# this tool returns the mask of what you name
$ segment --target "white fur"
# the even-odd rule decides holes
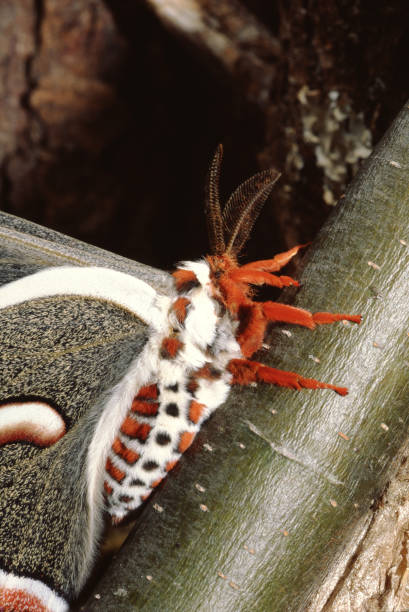
[[[211,381],[204,379],[200,383],[199,388],[196,393],[196,398],[198,402],[205,405],[212,412],[226,400],[230,390],[230,386],[226,381],[222,379],[214,381]]]
[[[20,590],[25,592],[29,595],[38,598],[42,604],[44,606],[51,612],[64,612],[68,611],[69,607],[66,601],[55,593],[55,592],[42,582],[34,579],[22,577],[4,571],[0,569],[0,610],[1,608],[1,589]]]
[[[153,426],[146,441],[142,443],[119,434],[121,440],[127,448],[134,450],[140,454],[140,459],[131,467],[109,448],[108,455],[112,463],[126,474],[120,484],[106,472],[105,479],[114,492],[108,498],[108,511],[118,520],[142,503],[141,496],[146,497],[151,491],[152,483],[166,476],[166,465],[180,458],[178,447],[182,433],[197,434],[203,421],[226,400],[230,389],[231,374],[225,369],[230,358],[241,356],[240,348],[234,336],[235,326],[228,315],[220,315],[220,305],[212,296],[209,265],[205,261],[195,262],[185,262],[180,266],[195,273],[200,285],[184,294],[190,302],[184,324],[179,324],[170,304],[167,305],[166,315],[171,333],[181,341],[183,346],[174,358],[160,357],[160,351],[156,353],[157,359],[150,372],[151,380],[159,386],[159,408],[157,416],[149,419],[137,414],[127,413],[139,423],[148,422]],[[186,387],[190,375],[207,363],[220,370],[220,377],[209,380],[205,378],[196,379],[197,389],[193,395]],[[197,424],[189,420],[189,410],[192,399],[203,405],[203,412]],[[151,340],[146,347],[146,352],[153,350],[153,342],[158,348],[166,334],[152,331]],[[156,435],[163,432],[171,437],[171,443],[161,446],[156,441]],[[177,417],[167,414],[166,409],[170,402],[177,405],[179,412]],[[148,461],[155,461],[158,465],[155,469],[148,471],[142,466]],[[137,361],[134,369],[145,371],[142,355]],[[130,484],[137,479],[145,483],[143,487]],[[133,501],[121,502],[122,496],[131,497]],[[169,387],[178,383],[178,390],[169,389]],[[106,435],[102,430],[97,435],[103,439]],[[128,395],[128,411],[133,399]],[[111,433],[109,438],[110,444],[116,435]],[[118,416],[114,420],[118,424]],[[174,300],[180,296],[176,294]]]
[[[150,338],[139,355],[134,358],[126,374],[112,390],[102,408],[102,412],[89,449],[87,462],[88,482],[89,524],[88,528],[89,554],[83,569],[83,578],[88,575],[96,544],[102,528],[103,486],[106,460],[110,449],[120,427],[126,416],[133,399],[139,389],[155,380],[158,369],[158,358],[161,340],[170,330],[166,315],[169,307],[169,298],[157,295],[151,306],[152,311],[156,311],[154,315],[155,325]]]
[[[204,259],[199,261],[186,261],[181,263],[178,267],[182,269],[192,271],[196,276],[202,287],[205,288],[209,285],[210,281],[210,271],[208,263]]]
[[[185,332],[189,337],[189,343],[194,344],[203,349],[212,344],[216,331],[216,326],[218,319],[215,309],[215,305],[214,301],[210,299],[203,290],[197,289],[193,294],[191,298],[191,309],[185,323]]]

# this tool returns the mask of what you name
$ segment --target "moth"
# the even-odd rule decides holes
[[[298,389],[330,389],[344,396],[348,389],[265,366],[251,358],[261,346],[269,323],[290,323],[309,327],[344,320],[360,323],[361,316],[308,311],[273,301],[254,301],[253,287],[266,285],[280,288],[299,285],[292,277],[276,274],[301,250],[299,245],[270,259],[239,265],[238,256],[279,174],[272,169],[261,172],[248,179],[230,196],[222,212],[218,187],[223,148],[219,145],[209,171],[206,208],[211,254],[199,261],[181,263],[171,275],[146,268],[13,217],[1,213],[0,248],[0,606],[1,610],[64,611],[79,593],[91,571],[105,514],[116,524],[146,500],[191,444],[204,421],[225,401],[233,385],[263,383]]]

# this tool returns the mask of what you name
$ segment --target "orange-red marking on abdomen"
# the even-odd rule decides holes
[[[195,432],[190,432],[186,431],[181,434],[178,447],[178,451],[183,454],[187,449],[191,445],[196,434]]]
[[[218,380],[221,376],[221,371],[213,367],[211,363],[206,363],[206,364],[191,374],[190,379],[187,385],[187,389],[190,393],[194,393],[197,389],[199,385],[197,381],[201,378],[209,380]]]
[[[113,479],[120,483],[125,477],[126,473],[121,470],[114,465],[109,458],[108,458],[106,462],[106,470]]]
[[[144,399],[157,399],[158,397],[158,388],[156,384],[150,384],[152,385],[145,386],[140,388],[137,395],[136,395],[135,399],[141,400]]]
[[[116,438],[112,445],[112,450],[125,461],[132,466],[139,459],[140,455],[136,452],[129,448],[125,446],[119,438]]]
[[[161,477],[159,478],[153,482],[150,486],[152,487],[150,488],[155,488],[162,482],[163,478]]]
[[[107,494],[107,495],[111,495],[113,491],[113,489],[105,480],[104,482],[104,489]]]
[[[187,314],[187,308],[190,304],[190,300],[184,297],[179,297],[178,299],[174,301],[172,305],[172,309],[175,313],[176,317],[179,322],[179,323],[183,324]]]
[[[183,346],[182,342],[176,338],[172,337],[166,337],[162,342],[161,349],[160,353],[162,358],[166,359],[170,359],[175,357],[179,351]]]
[[[167,472],[171,471],[176,465],[178,462],[178,460],[172,460],[174,461],[170,461],[166,464],[166,468],[165,468]]]
[[[126,418],[121,426],[120,431],[129,437],[138,439],[144,442],[147,438],[151,429],[150,425],[145,423],[141,423],[128,416]]]
[[[189,410],[189,418],[193,423],[197,424],[199,421],[202,415],[205,408],[205,406],[194,400],[193,399],[190,403]]]
[[[158,412],[159,404],[155,402],[142,401],[135,398],[132,403],[131,408],[132,412],[147,416],[155,416]]]

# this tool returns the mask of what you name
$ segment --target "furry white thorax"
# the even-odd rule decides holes
[[[184,262],[178,267],[194,272],[200,284],[183,295],[176,293],[168,302],[158,295],[156,306],[162,310],[163,322],[159,329],[152,330],[150,339],[141,354],[134,361],[129,372],[115,388],[106,405],[99,425],[106,421],[106,426],[98,427],[90,452],[89,474],[94,494],[100,495],[102,490],[101,472],[104,468],[107,455],[114,466],[127,475],[120,484],[107,473],[103,474],[107,483],[113,490],[107,501],[108,512],[116,519],[120,519],[141,504],[143,499],[153,490],[151,485],[167,475],[166,465],[181,458],[178,445],[183,433],[196,435],[203,421],[226,400],[230,389],[231,375],[225,368],[232,358],[241,357],[240,348],[235,338],[236,324],[213,297],[208,262],[194,262]],[[155,418],[138,415],[137,423],[147,423],[152,427],[147,440],[143,443],[136,439],[130,439],[118,430],[130,408],[133,397],[141,386],[156,383],[159,390],[159,410]],[[210,380],[205,378],[197,379],[198,386],[193,394],[187,387],[191,375],[206,364],[221,372],[219,378]],[[115,437],[141,457],[135,464],[130,466],[110,448]],[[170,336],[175,337],[183,343],[183,347],[173,360],[161,357],[160,350],[163,339]],[[171,305],[180,297],[187,297],[190,302],[184,322],[179,324]],[[189,418],[189,406],[193,400],[204,405],[200,420],[194,424]],[[172,441],[164,446],[157,443],[157,434],[167,434]],[[168,404],[176,404],[178,411],[177,418],[167,413]],[[142,467],[148,462],[154,462],[158,466],[148,472]],[[95,497],[90,503],[91,508],[95,501]],[[143,484],[135,486],[136,480]]]

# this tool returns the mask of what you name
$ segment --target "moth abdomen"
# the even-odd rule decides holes
[[[186,293],[182,291],[176,275],[175,286],[176,294],[167,311],[171,334],[158,334],[152,344],[157,347],[157,381],[139,390],[133,400],[126,416],[119,429],[120,434],[141,437],[142,425],[137,425],[136,418],[147,417],[144,426],[139,455],[132,464],[126,461],[128,453],[116,440],[110,449],[106,471],[106,482],[109,488],[107,498],[107,509],[116,522],[143,502],[176,464],[182,454],[190,447],[204,419],[208,417],[211,411],[225,399],[228,389],[227,381],[222,381],[223,373],[219,365],[209,360],[207,347],[213,344],[219,319],[217,314],[218,305],[202,285],[209,282],[209,268],[206,262],[189,263],[190,268],[188,276],[189,284],[185,284],[186,276],[181,274]],[[131,502],[122,503],[120,498],[134,482],[142,483],[137,497]],[[196,398],[196,392],[210,398],[211,408]],[[215,382],[224,387],[221,394],[215,386],[212,394],[211,386]],[[188,383],[194,379],[195,389]],[[112,464],[121,472],[112,471]],[[121,479],[112,477],[120,474]],[[226,372],[225,379],[231,375]]]

